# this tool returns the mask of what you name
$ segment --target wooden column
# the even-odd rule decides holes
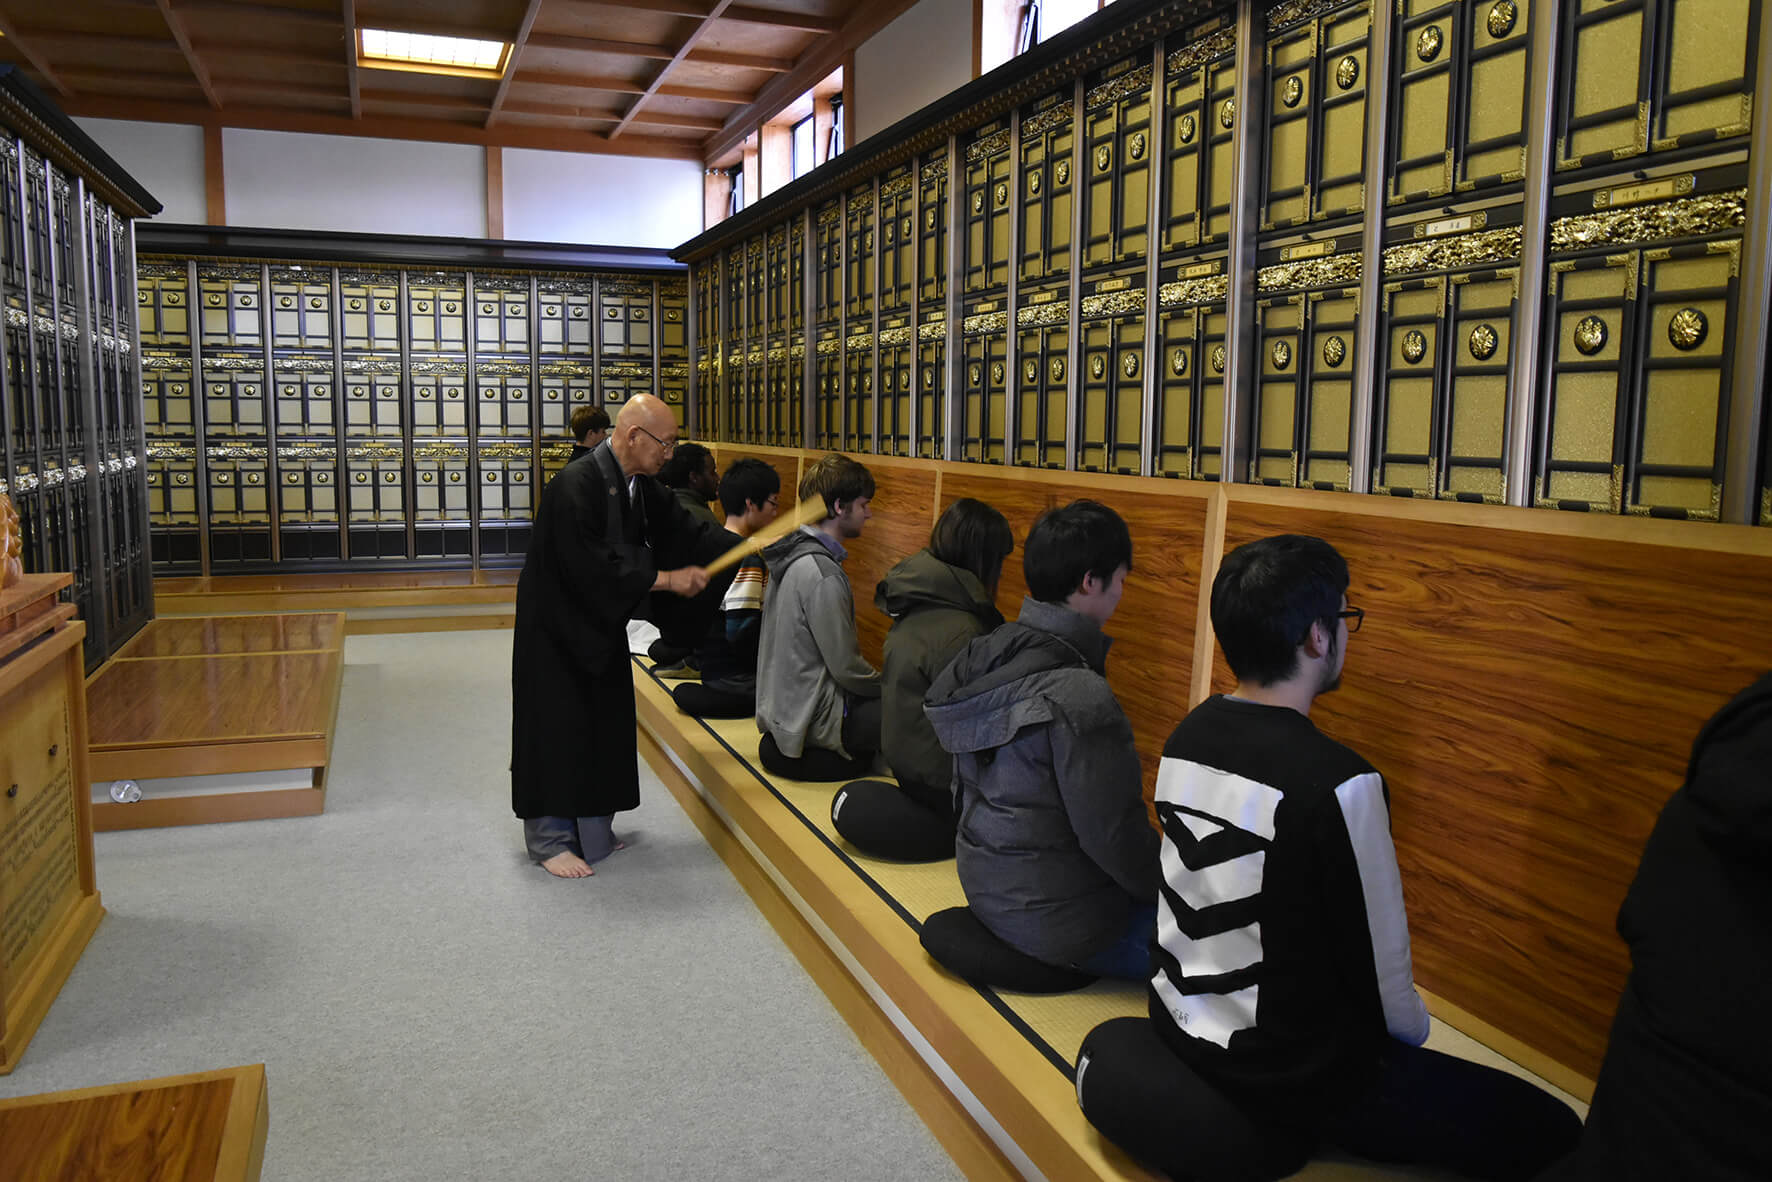
[[[486,173],[486,237],[490,239],[501,239],[505,237],[504,218],[504,182],[502,156],[502,146],[489,146],[484,149]]]
[[[223,130],[218,124],[207,124],[204,128],[204,161],[207,225],[227,225],[223,150]]]

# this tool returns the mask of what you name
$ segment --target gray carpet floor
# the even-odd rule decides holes
[[[327,812],[319,817],[97,835],[97,876],[108,915],[15,1072],[0,1079],[0,1098],[264,1061],[271,1108],[265,1179],[937,1179],[959,1177],[954,1165],[787,951],[669,795],[642,766],[643,808],[618,819],[617,832],[632,844],[583,881],[556,881],[527,862],[508,795],[509,631],[350,637]],[[588,760],[632,757],[632,747],[589,721],[575,742]]]

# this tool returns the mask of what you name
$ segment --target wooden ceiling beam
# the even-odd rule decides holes
[[[143,121],[297,132],[637,156],[700,160],[701,151],[698,143],[680,138],[627,135],[614,143],[602,134],[578,130],[530,128],[506,124],[491,130],[467,123],[399,116],[365,116],[360,119],[340,114],[233,105],[221,114],[201,102],[177,102],[125,97],[74,96],[59,105],[70,115]]]
[[[485,126],[489,129],[497,118],[501,106],[504,102],[516,71],[519,58],[531,33],[539,8],[541,0],[529,0],[525,14],[505,59],[505,68],[487,115]]]
[[[546,117],[610,123],[619,123],[623,117],[621,113],[563,105],[510,100],[504,108],[511,113]],[[719,130],[722,121],[660,112],[644,111],[634,117],[633,122],[653,126],[680,128],[705,133]]]
[[[879,2],[859,5],[838,33],[822,39],[809,48],[789,71],[765,85],[752,103],[727,117],[721,131],[705,143],[704,165],[718,159],[741,144],[747,136],[839,66],[853,49],[911,7],[915,0],[879,0]]]
[[[784,73],[794,69],[794,60],[755,55],[706,50],[697,50],[687,55],[686,60],[703,64],[721,65],[777,73]]]
[[[355,5],[355,0],[341,0],[341,14],[344,32],[344,51],[347,74],[347,87],[352,119],[362,118],[360,73],[358,63],[358,38]]]
[[[685,59],[697,43],[711,28],[714,23],[730,5],[731,0],[718,0],[712,11],[700,20],[696,27],[677,49],[670,60],[660,68],[652,82],[643,93],[633,100],[617,125],[609,134],[612,139],[620,135],[635,118],[641,108],[663,83],[670,70]]]
[[[724,122],[718,119],[702,118],[652,110],[647,110],[623,117],[627,122],[658,126],[676,127],[710,133],[720,130]]]
[[[733,5],[726,8],[722,14],[722,19],[820,33],[834,33],[841,29],[840,21],[814,14],[792,12],[748,6]]]
[[[162,51],[168,53],[177,52],[177,46],[163,37],[137,36],[103,33],[74,33],[62,31],[34,30],[28,34],[31,43],[37,47],[72,49],[93,48]]]
[[[410,91],[366,88],[361,91],[361,100],[366,103],[394,104],[464,112],[484,113],[488,105],[485,100],[465,96],[430,94]]]
[[[555,34],[531,34],[527,44],[533,48],[593,53],[667,60],[673,56],[673,51],[665,46],[644,43],[628,42]]]
[[[521,72],[513,79],[513,83],[609,93],[640,94],[645,92],[645,85],[631,80],[619,78],[556,73],[529,70]],[[736,105],[743,105],[751,101],[751,96],[742,92],[683,86],[661,86],[655,93],[660,96]]]
[[[219,109],[221,104],[206,68],[194,49],[181,17],[174,9],[170,0],[158,0],[158,10],[211,105]]]
[[[308,9],[297,9],[259,3],[236,3],[231,0],[183,0],[182,9],[187,15],[218,15],[276,20],[292,23],[318,24],[333,28],[337,27],[338,21],[327,12]]]
[[[55,90],[65,96],[71,96],[75,93],[50,66],[40,50],[35,47],[32,38],[21,38],[16,25],[0,12],[0,33]]]

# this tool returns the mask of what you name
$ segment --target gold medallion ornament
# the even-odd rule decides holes
[[[428,301],[419,300],[416,305],[416,310],[421,313],[426,313],[431,309]]]
[[[1513,0],[1498,0],[1490,9],[1487,18],[1487,29],[1492,37],[1498,39],[1505,37],[1513,30],[1517,19],[1517,7]]]
[[[1338,87],[1344,91],[1351,89],[1358,81],[1360,74],[1360,64],[1356,57],[1350,55],[1341,59],[1337,66],[1335,77]]]
[[[240,306],[248,308],[252,307],[254,303],[252,296],[240,296]]]
[[[1055,357],[1050,360],[1049,371],[1051,381],[1055,384],[1063,382],[1065,371],[1064,359],[1060,357]]]
[[[1024,364],[1024,380],[1029,383],[1033,383],[1037,380],[1039,371],[1038,365],[1036,361],[1030,358]]]
[[[457,311],[457,305],[452,302],[444,304],[444,312],[451,315]]]
[[[1005,377],[1005,368],[1002,362],[996,362],[992,364],[991,375],[992,384],[1001,386]]]
[[[1708,334],[1708,320],[1702,312],[1695,308],[1687,307],[1674,314],[1668,324],[1668,338],[1677,349],[1688,351],[1696,348],[1703,343]]]
[[[932,208],[926,211],[925,223],[928,230],[934,230],[937,223],[936,209]]]
[[[1424,62],[1431,62],[1438,56],[1443,44],[1443,35],[1437,26],[1431,25],[1421,31],[1416,42],[1417,57]]]
[[[1105,373],[1105,362],[1101,355],[1097,354],[1090,357],[1090,370],[1091,374],[1094,379],[1101,379]]]
[[[1128,351],[1121,356],[1121,369],[1124,376],[1129,379],[1136,376],[1139,366],[1138,353]]]
[[[969,380],[972,385],[976,386],[982,383],[982,368],[978,363],[973,363],[969,368]]]
[[[1178,123],[1179,144],[1186,145],[1192,142],[1197,132],[1197,120],[1191,113],[1182,115]]]
[[[1067,184],[1070,176],[1070,165],[1068,160],[1062,160],[1057,163],[1055,180],[1060,185]]]
[[[1303,85],[1300,79],[1295,75],[1285,81],[1282,91],[1282,101],[1286,107],[1296,107],[1303,95]]]
[[[1041,186],[1041,173],[1037,168],[1029,171],[1027,179],[1027,186],[1030,196],[1039,194]]]
[[[292,307],[294,302],[292,298],[288,296],[283,296],[279,298],[279,306],[283,308],[288,308]]]
[[[984,206],[984,195],[980,192],[973,193],[972,204],[972,212],[975,214],[982,213]]]
[[[175,292],[171,292],[166,295],[166,303],[170,306],[179,306],[182,302],[182,294]]]
[[[1287,369],[1291,362],[1291,347],[1285,340],[1274,341],[1270,349],[1270,355],[1272,362],[1276,369],[1283,370]]]
[[[882,382],[882,389],[886,391],[891,391],[893,387],[893,371],[890,369],[884,369],[881,376]]]
[[[1211,362],[1214,373],[1224,374],[1226,363],[1226,353],[1225,348],[1222,344],[1214,346],[1211,356]]]
[[[1111,163],[1111,151],[1105,144],[1096,148],[1094,155],[1095,165],[1098,171],[1106,171]]]
[[[309,303],[310,309],[318,310],[324,306],[324,300],[320,297],[311,297]]]
[[[1224,129],[1231,129],[1234,123],[1235,111],[1235,104],[1234,99],[1225,99],[1219,109],[1219,122]]]
[[[220,307],[223,301],[221,294],[211,294],[208,298],[208,302],[211,307]]]
[[[1608,331],[1605,322],[1597,316],[1588,316],[1579,321],[1574,330],[1573,339],[1575,346],[1582,355],[1591,356],[1603,350],[1608,338]]]
[[[1129,158],[1134,161],[1141,159],[1146,147],[1146,138],[1143,132],[1133,134],[1129,144],[1128,151]]]
[[[907,214],[902,218],[900,230],[902,238],[908,241],[913,231],[913,222],[911,217]]]
[[[1185,349],[1177,348],[1172,355],[1170,364],[1172,373],[1177,376],[1184,376],[1187,370],[1187,353]]]
[[[1324,341],[1322,349],[1322,356],[1325,363],[1332,368],[1338,368],[1346,358],[1346,345],[1344,339],[1338,335],[1332,335]]]
[[[1479,361],[1487,361],[1493,356],[1497,349],[1499,338],[1494,328],[1485,322],[1474,327],[1469,334],[1468,345],[1472,357]]]
[[[923,385],[926,390],[933,390],[935,383],[935,368],[931,366],[925,367],[923,377]]]
[[[1402,344],[1402,355],[1405,361],[1411,364],[1416,364],[1423,360],[1427,351],[1427,342],[1425,337],[1419,330],[1409,330],[1404,336]]]

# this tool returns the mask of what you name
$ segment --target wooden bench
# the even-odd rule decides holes
[[[162,578],[155,580],[155,610],[159,616],[320,611],[345,612],[347,635],[508,628],[514,625],[516,568],[473,570],[332,572],[323,574],[290,573]]]
[[[970,986],[935,966],[919,945],[920,924],[930,913],[965,903],[952,862],[912,865],[870,857],[845,844],[830,825],[829,806],[838,785],[782,780],[763,772],[757,758],[758,733],[752,720],[718,721],[685,717],[644,660],[636,660],[634,672],[642,754],[856,1032],[969,1177],[1144,1178],[1150,1175],[1097,1135],[1076,1106],[1072,1065],[1084,1037],[1101,1021],[1146,1012],[1145,990],[1134,983],[1103,981],[1072,994],[1036,996]],[[1328,1160],[1313,1163],[1297,1177],[1312,1179],[1421,1179],[1437,1175]],[[1441,1021],[1430,1044],[1449,1053],[1484,1058],[1477,1046]]]
[[[161,618],[152,621],[93,676],[87,685],[92,780],[103,782],[298,770],[308,779],[305,787],[152,795],[134,803],[98,802],[93,809],[95,829],[107,830],[320,814],[324,809],[326,779],[343,675],[344,616],[336,613]]]
[[[263,1064],[0,1100],[0,1178],[65,1182],[255,1182],[260,1177],[268,1126],[268,1105]]]

